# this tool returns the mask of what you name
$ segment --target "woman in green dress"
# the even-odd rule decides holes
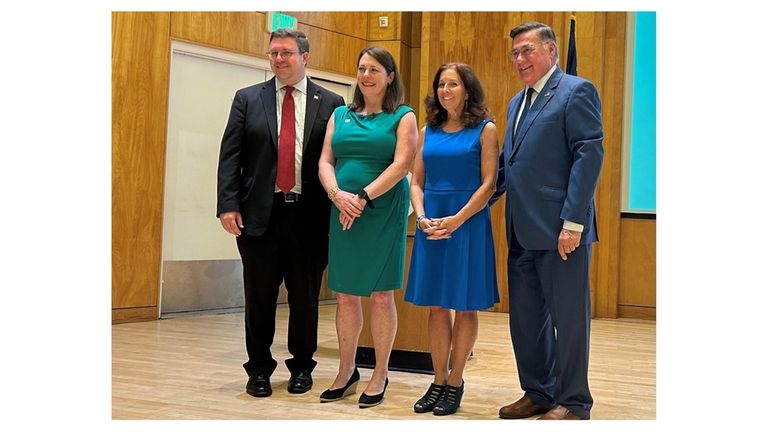
[[[409,190],[406,176],[414,158],[418,136],[416,116],[411,108],[405,105],[403,85],[393,56],[385,49],[378,47],[367,47],[358,56],[357,84],[352,103],[338,108],[329,120],[324,145],[319,164],[319,177],[334,205],[331,209],[328,286],[336,292],[337,302],[336,324],[340,356],[339,371],[331,387],[320,395],[322,403],[339,400],[355,392],[360,376],[355,364],[358,341],[363,326],[362,297],[370,297],[371,336],[373,340],[376,364],[369,382],[359,399],[359,407],[364,408],[381,404],[388,383],[387,374],[389,359],[397,329],[397,313],[394,300],[394,290],[401,288],[403,281]]]

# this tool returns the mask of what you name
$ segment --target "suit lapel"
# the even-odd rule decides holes
[[[276,84],[274,76],[272,79],[266,82],[262,88],[262,93],[261,98],[270,133],[272,137],[273,143],[276,149],[278,145],[277,132],[277,115],[276,111],[277,107],[276,96]]]
[[[534,102],[522,124],[519,125],[520,130],[516,135],[513,145],[512,156],[519,148],[521,143],[530,127],[544,108],[554,96],[557,87],[562,76],[562,73],[558,67],[554,72]]]
[[[303,144],[303,149],[305,149],[310,137],[314,123],[322,98],[322,94],[319,87],[312,82],[308,77],[307,79],[306,111],[305,114],[304,127]]]

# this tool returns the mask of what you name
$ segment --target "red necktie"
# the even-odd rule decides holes
[[[291,93],[295,89],[290,86],[286,86],[282,109],[281,124],[279,136],[277,186],[285,193],[289,193],[295,184],[295,124],[294,101]]]

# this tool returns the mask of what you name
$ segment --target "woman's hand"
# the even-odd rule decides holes
[[[449,216],[447,217],[422,220],[423,223],[429,221],[430,226],[423,230],[429,240],[439,240],[451,238],[451,234],[460,227],[463,222],[457,216]]]
[[[334,204],[340,212],[340,216],[339,220],[343,230],[348,230],[356,218],[361,216],[365,205],[365,201],[361,199],[356,195],[345,191],[338,191],[335,195],[333,201]]]

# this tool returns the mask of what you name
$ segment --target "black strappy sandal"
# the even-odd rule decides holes
[[[424,396],[419,399],[414,405],[414,412],[419,413],[424,413],[432,411],[438,401],[442,395],[446,387],[445,385],[437,385],[431,382],[430,386]]]
[[[458,410],[464,391],[464,382],[462,381],[461,387],[456,387],[448,385],[445,386],[445,389],[441,396],[433,408],[433,414],[439,416],[454,414]]]

